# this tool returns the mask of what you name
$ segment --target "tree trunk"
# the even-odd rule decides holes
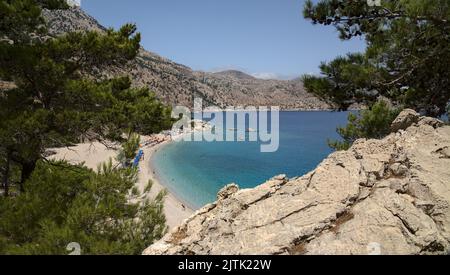
[[[27,180],[31,177],[31,175],[35,169],[37,161],[36,159],[36,161],[32,161],[22,164],[22,169],[20,185],[20,191],[21,193],[25,192],[25,188],[24,185]]]
[[[6,158],[5,169],[3,177],[3,182],[4,196],[7,197],[9,196],[9,181],[10,165],[11,157],[9,152],[8,151]]]

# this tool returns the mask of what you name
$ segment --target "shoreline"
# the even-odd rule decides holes
[[[163,142],[151,147],[145,146],[142,149],[144,153],[144,160],[141,161],[139,167],[139,183],[141,192],[145,187],[150,179],[153,183],[149,196],[153,197],[163,190],[167,190],[167,195],[164,202],[164,210],[166,217],[166,222],[170,230],[180,225],[185,220],[192,216],[196,211],[182,200],[177,197],[175,192],[162,183],[162,180],[159,179],[153,166],[152,165],[152,158],[156,152],[174,141],[165,141]]]
[[[205,125],[199,125],[193,132],[181,133],[169,139],[166,134],[157,134],[150,136],[141,136],[141,149],[144,153],[144,157],[139,163],[139,168],[138,181],[136,185],[141,192],[144,190],[150,179],[153,183],[151,191],[143,197],[154,198],[161,190],[166,190],[167,194],[164,201],[164,213],[166,217],[166,224],[171,229],[175,228],[183,223],[187,219],[194,215],[197,208],[184,200],[177,195],[176,189],[170,187],[170,183],[165,182],[158,174],[154,166],[152,158],[157,151],[181,138],[185,135],[190,135],[201,129],[200,126],[204,128]],[[99,142],[94,142],[90,143],[83,143],[69,147],[50,149],[48,151],[54,151],[54,155],[49,158],[54,159],[65,160],[73,164],[77,164],[82,163],[95,171],[98,165],[111,159],[115,162],[115,159],[119,145],[115,148],[110,148]],[[159,135],[164,140],[154,145],[148,145],[145,141]],[[281,111],[284,112],[324,112],[322,111]]]
[[[154,148],[151,153],[148,160],[149,170],[151,174],[151,178],[154,182],[163,187],[181,204],[185,206],[185,208],[189,210],[193,213],[199,209],[180,197],[176,191],[175,188],[170,187],[170,183],[169,185],[166,180],[165,182],[158,173],[154,166],[154,155],[157,151],[161,150],[168,145],[174,142],[173,140],[171,141],[167,141],[159,145],[158,148]]]

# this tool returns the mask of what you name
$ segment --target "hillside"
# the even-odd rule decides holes
[[[166,103],[172,105],[192,106],[194,96],[203,98],[208,105],[215,105],[220,107],[244,105],[263,106],[279,106],[283,109],[310,110],[328,109],[329,106],[314,96],[306,92],[300,80],[285,81],[281,80],[268,80],[258,79],[239,71],[229,71],[217,73],[197,72],[187,67],[147,51],[142,48],[135,60],[126,66],[119,68],[112,68],[108,75],[119,75],[130,74],[133,80],[133,84],[139,86],[148,86],[162,100]],[[82,31],[89,30],[102,31],[106,30],[96,20],[77,7],[68,10],[52,11],[44,10],[44,16],[48,22],[51,35],[59,35],[69,31]]]

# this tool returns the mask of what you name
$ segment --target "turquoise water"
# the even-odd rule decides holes
[[[151,161],[158,177],[164,185],[180,199],[193,208],[199,208],[208,203],[215,201],[217,192],[226,185],[233,182],[238,184],[242,188],[252,188],[279,174],[285,174],[291,177],[301,176],[312,170],[333,151],[327,145],[327,138],[339,138],[335,131],[337,126],[346,125],[347,113],[329,112],[280,112],[280,146],[278,151],[274,153],[260,153],[260,143],[254,142],[175,142],[167,145],[156,152],[153,156]]]

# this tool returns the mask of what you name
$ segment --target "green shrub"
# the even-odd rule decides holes
[[[393,108],[385,101],[379,101],[370,108],[371,109],[360,111],[359,114],[350,113],[348,119],[348,123],[345,127],[341,127],[337,129],[338,134],[342,137],[342,141],[332,140],[328,142],[330,147],[336,150],[346,150],[350,148],[354,141],[361,138],[382,138],[389,134],[391,125],[400,112],[400,109]]]
[[[96,172],[81,166],[73,166],[63,162],[40,162],[31,177],[26,183],[27,192],[23,193],[13,198],[0,198],[0,254],[69,254],[66,248],[69,243],[75,242],[80,244],[83,254],[139,254],[156,240],[162,237],[166,233],[165,217],[163,211],[163,204],[165,193],[161,193],[153,200],[149,200],[142,203],[132,203],[140,194],[133,195],[132,191],[137,181],[137,172],[133,169],[117,169],[113,167],[111,162],[105,164]]]
[[[137,154],[140,147],[140,136],[134,133],[130,135],[130,137],[123,144],[122,142],[122,147],[117,157],[117,160],[125,166],[129,166],[131,161],[135,158]]]

